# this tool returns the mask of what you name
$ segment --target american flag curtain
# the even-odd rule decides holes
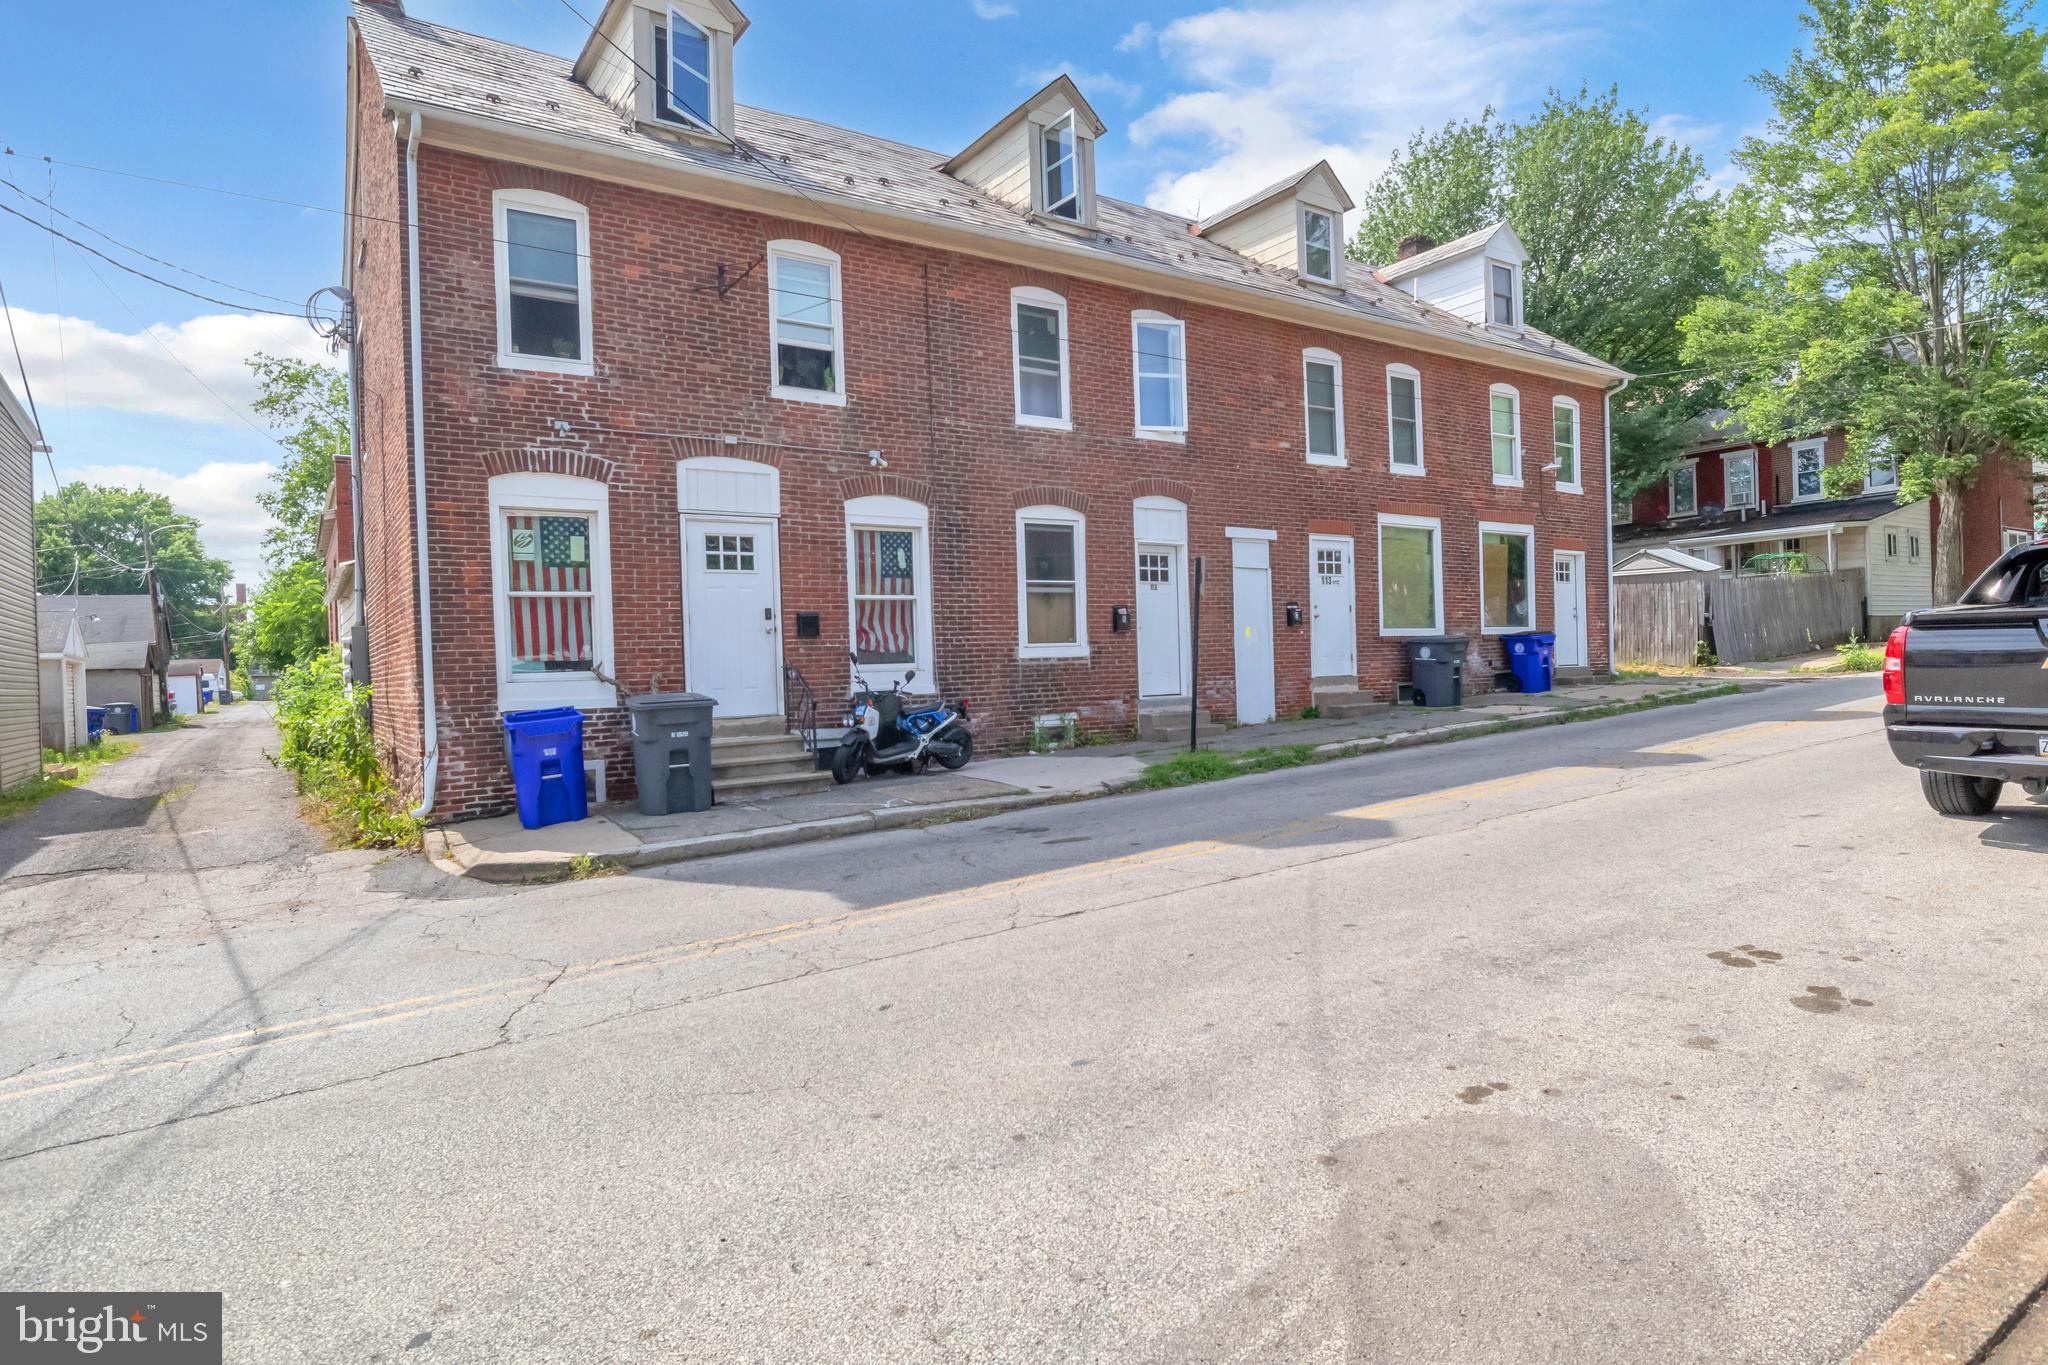
[[[592,659],[592,624],[590,550],[591,519],[580,516],[512,515],[508,520],[513,668],[518,671],[587,669]]]
[[[916,628],[913,533],[906,530],[855,529],[854,533],[856,574],[855,591],[855,647],[862,663],[900,663],[914,660]]]

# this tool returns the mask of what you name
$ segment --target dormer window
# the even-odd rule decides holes
[[[710,35],[671,6],[666,27],[655,29],[655,68],[660,80],[656,103],[657,118],[708,127],[713,125],[710,71],[712,67]]]
[[[1070,111],[1044,128],[1042,136],[1042,213],[1077,223],[1082,214],[1074,113]]]
[[[1488,265],[1489,291],[1489,320],[1494,324],[1511,328],[1519,325],[1517,302],[1517,272],[1512,265],[1490,261]]]
[[[1336,221],[1333,214],[1303,205],[1300,222],[1301,246],[1300,274],[1303,278],[1327,284],[1336,284]]]

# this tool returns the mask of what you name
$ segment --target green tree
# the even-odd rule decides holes
[[[1613,88],[1597,96],[1583,88],[1573,96],[1551,91],[1540,110],[1522,121],[1501,121],[1490,108],[1474,121],[1454,121],[1439,131],[1419,133],[1365,192],[1353,257],[1372,264],[1392,262],[1402,237],[1421,232],[1443,242],[1505,219],[1515,227],[1530,255],[1523,288],[1531,325],[1642,376],[1614,405],[1614,484],[1624,493],[1662,476],[1682,450],[1684,426],[1718,399],[1712,383],[1682,382],[1666,373],[1681,368],[1682,339],[1675,322],[1722,284],[1714,230],[1720,200],[1708,192],[1704,162],[1688,148],[1653,134],[1641,112],[1623,108]]]
[[[346,376],[333,367],[258,353],[248,361],[258,380],[260,395],[253,407],[271,422],[286,456],[257,501],[274,521],[264,538],[265,579],[252,600],[250,618],[234,637],[245,650],[267,668],[281,670],[309,659],[328,643],[324,564],[319,555],[318,532],[337,457],[350,453]]]
[[[1686,359],[1725,374],[1730,403],[1753,434],[1780,439],[1841,423],[1850,433],[1850,456],[1828,474],[1832,492],[1858,485],[1873,456],[1897,459],[1902,500],[1939,496],[1934,578],[1937,601],[1953,601],[1963,589],[1961,495],[1989,459],[2027,460],[2048,452],[2048,325],[2041,316],[2048,270],[2048,75],[2043,72],[2044,37],[2003,0],[1813,0],[1803,19],[1811,49],[1796,52],[1785,71],[1755,78],[1775,107],[1765,132],[1744,142],[1736,157],[1748,180],[1727,217],[1723,245],[1730,295],[1704,301],[1684,323]]]
[[[222,629],[220,604],[232,574],[228,562],[206,555],[193,521],[176,513],[168,496],[138,488],[98,487],[75,481],[41,497],[36,503],[37,577],[41,592],[93,595],[136,594],[145,592],[144,568],[153,567],[166,598],[174,637],[183,643]]]

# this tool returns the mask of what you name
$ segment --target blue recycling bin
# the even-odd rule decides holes
[[[577,709],[565,707],[505,713],[503,717],[509,762],[514,778],[518,815],[523,828],[534,829],[558,823],[578,821],[587,817],[582,735],[584,717]]]
[[[87,706],[86,710],[88,742],[96,744],[103,738],[106,727],[106,707]]]
[[[1544,693],[1552,690],[1555,634],[1550,632],[1530,632],[1506,637],[1509,666],[1522,693]]]

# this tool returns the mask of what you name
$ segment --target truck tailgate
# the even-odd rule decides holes
[[[1913,620],[1906,640],[1904,724],[2048,729],[2048,628],[2038,611],[1988,606],[1952,608]]]

